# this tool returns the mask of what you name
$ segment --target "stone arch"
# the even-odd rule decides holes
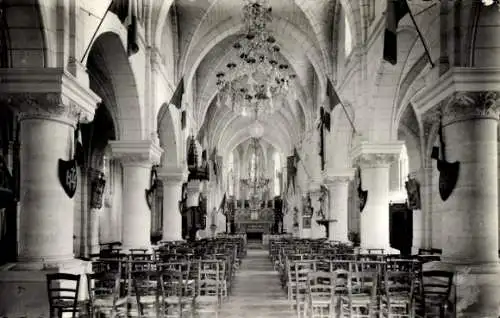
[[[467,66],[472,67],[500,67],[500,38],[498,35],[500,32],[500,27],[498,23],[500,19],[500,12],[496,6],[494,5],[487,7],[478,2],[472,4],[472,23],[468,41],[470,44],[470,52],[466,52],[468,56],[468,61]]]
[[[241,28],[241,21],[227,20],[209,33],[208,35],[193,48],[191,53],[184,64],[183,72],[185,76],[185,82],[188,87],[192,81],[193,76],[206,55],[217,45],[226,38],[239,32]],[[325,68],[320,53],[317,48],[307,45],[309,41],[306,35],[301,32],[300,29],[281,19],[278,19],[270,25],[272,31],[281,32],[285,30],[295,37],[294,41],[298,43],[303,43],[305,52],[308,52],[308,57],[321,82],[319,84],[324,92],[326,88],[325,81],[326,77]],[[198,110],[200,114],[199,117],[203,120],[210,103],[207,103],[202,110]]]
[[[168,104],[164,103],[161,107],[159,111],[157,116],[158,130],[158,134],[160,142],[160,146],[164,151],[161,162],[162,162],[162,166],[171,165],[176,166],[180,164],[180,153],[178,145],[181,143],[176,132],[177,132],[179,127],[174,123],[178,122],[174,120],[173,115],[171,109]]]
[[[100,75],[103,79],[112,82],[106,94],[111,103],[109,105],[111,112],[115,114],[115,119],[117,134],[117,138],[121,140],[141,140],[145,137],[143,132],[144,120],[144,115],[140,105],[139,95],[134,74],[128,59],[127,52],[119,35],[112,32],[105,32],[98,37],[93,44],[87,60],[87,66],[90,73],[101,73]]]
[[[6,67],[46,67],[51,64],[47,52],[47,35],[44,21],[40,6],[41,2],[37,0],[3,0],[0,5],[2,10],[0,17],[0,21],[2,30],[2,39],[1,48],[6,53],[5,60],[2,59],[2,64],[7,63]]]
[[[396,136],[398,140],[403,140],[405,143],[407,149],[409,164],[410,171],[417,171],[423,166],[422,157],[422,153],[420,125],[418,118],[411,104],[408,104],[405,108],[404,113],[400,117],[400,119],[397,125],[397,134]]]
[[[351,32],[353,40],[353,47],[363,44],[363,40],[361,12],[359,1],[343,0],[339,0],[344,11],[347,16],[349,21],[352,25],[350,27],[352,32]]]
[[[95,113],[94,119],[91,123],[82,125],[82,137],[84,145],[87,144],[87,152],[89,156],[89,167],[98,168],[101,164],[99,161],[105,153],[105,151],[109,146],[109,140],[116,140],[116,130],[114,124],[114,120],[108,107],[103,103],[101,103]]]
[[[352,1],[337,1],[334,6],[332,15],[334,23],[336,21],[338,22],[332,26],[330,39],[331,43],[330,48],[330,53],[332,64],[331,78],[335,81],[337,81],[339,76],[338,73],[339,69],[337,64],[344,59],[338,55],[344,53],[339,51],[339,43],[340,39],[345,37],[345,35],[340,34],[341,27],[340,29],[337,24],[345,22],[340,20],[342,13],[344,14],[349,24],[344,24],[344,31],[349,28],[351,36],[351,47],[352,47],[350,55],[356,58],[356,54],[354,53],[359,46],[362,45],[361,36],[362,38],[361,31],[359,13],[359,9],[354,11]],[[345,50],[344,43],[341,47]]]
[[[174,0],[165,0],[160,2],[159,1],[160,5],[158,17],[157,19],[152,21],[152,29],[156,31],[153,34],[154,42],[157,47],[161,47],[162,41],[162,33],[165,23],[167,23],[168,19],[168,15]]]

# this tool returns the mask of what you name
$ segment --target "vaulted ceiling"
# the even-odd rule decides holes
[[[216,81],[216,74],[224,70],[228,62],[236,61],[238,51],[232,46],[243,34],[242,9],[246,1],[240,0],[175,0],[173,8],[176,12],[179,42],[179,72],[184,75],[186,86],[194,91],[193,98],[194,117],[200,127],[200,134],[205,137],[209,147],[217,147],[223,155],[251,137],[249,127],[252,122],[252,118],[240,116],[224,106],[218,107],[216,101],[217,90]],[[281,107],[274,114],[259,118],[264,127],[264,134],[262,138],[284,153],[288,153],[297,144],[302,133],[312,125],[316,113],[315,104],[317,91],[325,92],[325,78],[331,74],[331,61],[334,8],[336,1],[328,0],[269,0],[272,10],[272,20],[268,27],[276,39],[281,49],[281,59],[290,65],[296,76],[295,83],[296,91],[281,101]]]

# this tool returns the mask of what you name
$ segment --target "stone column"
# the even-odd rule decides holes
[[[11,106],[19,111],[20,129],[20,185],[18,237],[18,262],[5,267],[0,272],[0,313],[7,317],[37,317],[49,311],[46,293],[46,273],[58,271],[83,274],[89,269],[86,262],[74,259],[73,250],[74,219],[75,201],[66,194],[62,187],[58,174],[58,160],[72,160],[74,131],[77,121],[88,122],[93,119],[95,108],[100,99],[87,88],[82,86],[72,76],[60,69],[45,68],[41,69],[1,69],[0,99],[3,107]],[[86,288],[82,280],[81,291]]]
[[[456,186],[451,195],[444,203],[443,224],[443,260],[455,263],[485,263],[498,262],[498,216],[497,143],[498,115],[496,103],[492,96],[487,93],[472,93],[465,95],[456,95],[444,110],[443,125],[443,131],[446,141],[446,147],[447,161],[460,161],[459,177]]]
[[[139,248],[149,249],[151,246],[151,212],[147,204],[145,194],[145,190],[150,187],[150,176],[152,165],[160,161],[162,150],[158,145],[149,140],[138,140],[134,141],[110,141],[112,156],[121,161],[123,169],[122,215],[122,246],[123,250]]]
[[[73,215],[75,207],[74,201],[65,192],[58,177],[58,159],[68,160],[73,159],[73,133],[83,109],[73,104],[66,106],[61,103],[61,97],[56,94],[34,94],[26,96],[19,104],[21,112],[19,117],[21,128],[20,144],[21,178],[19,232],[19,252],[18,261],[25,264],[29,263],[35,267],[52,266],[59,266],[61,262],[73,260],[73,227],[74,219]],[[87,120],[94,114],[87,112]]]
[[[460,161],[458,180],[455,187],[449,198],[443,202],[442,231],[443,254],[441,263],[429,264],[426,268],[455,271],[454,281],[455,289],[454,294],[456,317],[498,317],[500,313],[500,267],[498,261],[498,159],[497,155],[498,115],[499,92],[461,92],[452,94],[443,110],[443,132],[446,144],[446,158],[448,162]]]
[[[163,167],[158,173],[159,178],[161,178],[163,182],[163,230],[162,241],[173,241],[182,240],[182,216],[179,207],[179,201],[181,200],[182,182],[186,179],[187,173],[184,169],[176,167]]]
[[[393,250],[390,248],[389,235],[389,169],[391,163],[397,160],[402,150],[403,142],[396,142],[385,144],[370,144],[366,142],[361,142],[357,147],[353,149],[352,157],[357,165],[361,167],[362,190],[368,190],[367,202],[364,209],[361,213],[361,222],[360,237],[362,249],[375,248],[382,248],[389,252]]]
[[[351,168],[342,170],[323,173],[323,181],[329,191],[328,218],[330,220],[329,227],[329,240],[339,241],[345,243],[349,242],[348,237],[348,191],[349,181],[353,179],[354,173],[354,169]]]

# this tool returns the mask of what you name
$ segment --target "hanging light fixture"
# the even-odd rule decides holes
[[[500,10],[500,0],[482,0],[482,3],[486,6],[490,6],[496,4],[498,6],[499,12]]]
[[[259,142],[259,138],[252,137],[251,144],[252,151],[256,159],[252,161],[252,165],[251,169],[253,169],[253,175],[250,171],[247,179],[241,179],[242,183],[248,187],[252,189],[252,196],[256,195],[262,190],[266,188],[269,184],[270,180],[269,178],[265,178],[263,169],[259,171],[259,167],[257,158],[259,158],[258,154]]]
[[[269,114],[277,110],[274,106],[276,100],[285,96],[289,93],[292,82],[296,77],[289,66],[280,55],[281,50],[274,37],[267,27],[272,20],[272,9],[267,0],[244,0],[243,15],[243,20],[245,27],[245,32],[238,41],[233,44],[233,49],[237,50],[238,62],[229,61],[226,65],[227,70],[216,73],[218,91],[217,102],[218,106],[224,105],[243,115],[249,114],[249,109],[256,109],[261,113]]]

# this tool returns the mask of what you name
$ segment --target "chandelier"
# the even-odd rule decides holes
[[[500,10],[500,0],[482,0],[482,3],[486,6],[490,6],[494,4],[496,4],[497,5],[499,10]]]
[[[244,33],[237,42],[232,45],[237,52],[238,59],[236,62],[230,61],[226,64],[226,71],[216,73],[216,84],[218,89],[217,102],[218,107],[224,105],[244,116],[248,116],[255,110],[261,114],[270,114],[279,108],[278,100],[287,95],[296,76],[292,71],[290,67],[280,56],[280,48],[271,32],[266,27],[272,20],[272,9],[267,0],[244,0],[245,4],[243,8]]]
[[[264,177],[263,172],[264,171],[260,171],[260,176],[259,174],[257,162],[257,151],[259,142],[259,138],[252,138],[252,143],[251,147],[253,148],[254,159],[251,163],[252,165],[251,169],[254,172],[250,171],[247,179],[240,179],[244,185],[253,189],[253,195],[257,194],[258,190],[262,189],[268,186],[270,179]]]

